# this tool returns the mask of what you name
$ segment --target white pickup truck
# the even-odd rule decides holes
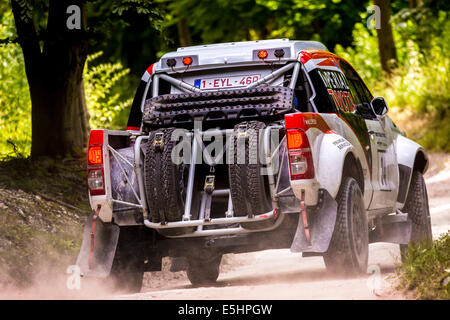
[[[123,289],[140,291],[144,271],[161,271],[162,257],[171,257],[173,271],[185,269],[193,286],[217,281],[222,254],[239,253],[278,248],[289,248],[306,256],[323,256],[327,268],[334,272],[357,274],[367,270],[369,242],[398,242],[403,253],[408,243],[431,239],[431,227],[427,196],[423,175],[428,166],[428,156],[421,146],[407,138],[387,115],[388,108],[384,98],[373,96],[360,77],[347,61],[327,51],[325,46],[318,42],[282,39],[206,45],[182,48],[166,54],[147,69],[137,90],[126,131],[92,130],[89,139],[87,179],[93,213],[87,221],[81,250],[77,262],[84,275],[112,280]]]

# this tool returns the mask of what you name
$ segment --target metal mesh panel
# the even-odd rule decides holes
[[[174,94],[161,95],[147,100],[144,107],[143,122],[152,127],[173,126],[173,125],[190,123],[194,121],[209,121],[246,120],[250,118],[273,117],[281,115],[292,111],[293,105],[294,94],[293,90],[287,87],[264,86],[250,89],[237,89],[220,91]]]

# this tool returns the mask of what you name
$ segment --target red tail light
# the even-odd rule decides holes
[[[268,52],[265,50],[262,50],[258,51],[258,57],[261,59],[266,59],[268,56]]]
[[[104,134],[104,130],[92,130],[90,134],[89,140],[88,155],[88,168],[87,181],[89,189],[91,195],[104,195],[105,193],[104,177],[103,164],[103,150]]]
[[[287,131],[287,136],[288,148],[289,150],[305,148],[309,148],[309,142],[305,132],[299,129],[291,129]]]
[[[102,146],[90,146],[88,152],[88,164],[91,165],[102,165],[103,163],[102,150]]]
[[[188,65],[187,66],[192,64],[193,61],[191,57],[184,57],[182,60],[184,65]]]
[[[308,179],[314,178],[314,168],[312,156],[309,141],[306,134],[303,130],[299,129],[287,129],[287,143],[289,154],[289,163],[291,176],[291,180]]]

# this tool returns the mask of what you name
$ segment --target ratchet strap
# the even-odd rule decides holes
[[[92,219],[90,244],[90,252],[89,256],[88,265],[89,269],[92,269],[93,258],[94,254],[95,232],[97,220],[101,207],[101,205],[98,205],[97,209],[94,214]]]
[[[301,194],[301,198],[300,203],[301,211],[303,222],[304,230],[306,239],[308,246],[311,246],[311,241],[310,230],[309,228],[307,214],[305,204],[305,191],[303,190]]]
[[[205,211],[204,220],[206,221],[210,221],[210,216],[212,200],[212,195],[215,188],[215,174],[214,176],[215,171],[214,166],[210,166],[210,175],[206,176],[205,181],[204,188],[205,196],[206,194]]]

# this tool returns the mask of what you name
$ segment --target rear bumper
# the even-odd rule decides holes
[[[293,192],[298,199],[302,199],[301,198],[303,191],[305,195],[305,204],[308,206],[316,206],[318,202],[318,194],[320,185],[316,179],[304,179],[300,180],[291,180],[291,185]]]

